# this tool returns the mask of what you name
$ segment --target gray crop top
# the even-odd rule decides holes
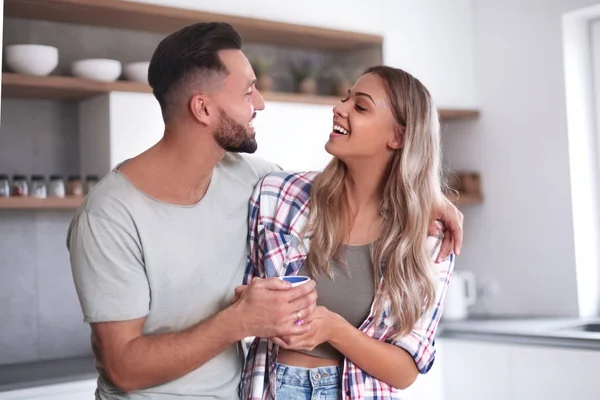
[[[370,251],[370,245],[356,246],[342,245],[340,258],[345,260],[348,268],[332,259],[332,265],[334,276],[334,281],[326,275],[320,275],[316,282],[318,297],[317,304],[325,307],[331,311],[340,315],[358,329],[368,316],[374,299],[373,272]],[[344,356],[328,343],[323,343],[311,351],[300,351],[314,357],[342,360]],[[312,277],[305,263],[297,274]]]

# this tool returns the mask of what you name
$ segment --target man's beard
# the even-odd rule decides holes
[[[248,136],[247,127],[238,123],[227,115],[224,110],[220,109],[221,121],[214,133],[215,141],[225,150],[229,152],[242,153],[254,153],[257,149],[257,143],[255,139]]]

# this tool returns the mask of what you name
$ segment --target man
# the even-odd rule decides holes
[[[229,25],[221,23],[202,23],[185,28],[165,38],[156,49],[149,68],[149,82],[160,105],[165,123],[165,136],[150,149],[118,166],[97,185],[77,212],[69,229],[68,242],[74,279],[85,319],[92,326],[92,345],[99,375],[96,399],[183,399],[204,397],[222,399],[236,399],[243,359],[238,344],[242,338],[252,336],[270,337],[305,333],[307,324],[294,324],[299,318],[308,321],[317,301],[313,282],[294,288],[277,279],[257,281],[238,291],[234,304],[230,305],[234,290],[242,281],[247,254],[246,249],[248,201],[256,182],[266,174],[278,169],[275,165],[238,153],[253,153],[257,147],[252,123],[257,111],[264,109],[264,101],[254,85],[255,77],[249,62],[241,51],[241,38]]]

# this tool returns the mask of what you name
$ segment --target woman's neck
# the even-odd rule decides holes
[[[378,167],[373,165],[363,165],[359,166],[346,164],[347,168],[345,180],[346,195],[349,209],[344,242],[350,245],[362,245],[371,243],[379,237],[379,222],[383,185],[383,180],[386,171],[384,165]]]
[[[382,199],[383,181],[386,171],[386,165],[361,165],[347,165],[347,170],[344,184],[346,189],[348,204],[351,214],[356,215],[375,208],[378,210]]]

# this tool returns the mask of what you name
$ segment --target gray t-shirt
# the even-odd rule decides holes
[[[150,197],[136,188],[115,168],[93,189],[77,212],[70,226],[67,240],[74,280],[86,323],[128,320],[147,317],[143,329],[145,335],[182,331],[228,307],[235,287],[241,284],[247,258],[247,223],[249,199],[256,184],[265,175],[280,168],[255,157],[228,153],[216,167],[208,189],[203,199],[194,206],[180,206],[164,203]],[[193,399],[197,398],[236,399],[243,359],[239,346],[234,345],[194,371],[174,381],[127,395],[115,388],[106,374],[93,336],[92,345],[99,374],[97,399]]]

